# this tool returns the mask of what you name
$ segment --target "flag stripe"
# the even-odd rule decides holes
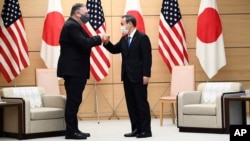
[[[90,65],[90,71],[96,81],[99,81],[105,78],[108,74],[109,69],[110,65],[109,55],[106,49],[101,45],[97,46],[96,46],[91,49]],[[98,34],[101,33],[105,33],[106,31],[106,25],[102,8],[100,0],[93,1],[91,0],[87,0],[87,8],[91,10],[89,11],[90,17],[90,21],[83,26],[84,30],[88,33],[89,36],[93,36]]]
[[[95,80],[99,81],[106,77],[108,74],[108,69],[110,66],[110,62],[108,57],[108,53],[106,49],[101,45],[100,46],[96,46],[92,48],[91,53],[91,58],[90,56],[91,62],[91,68],[90,70],[92,74],[95,79]],[[88,23],[83,26],[83,27],[88,34],[92,36],[96,35],[100,33],[105,33],[106,31],[104,24],[98,29],[95,32],[94,30],[90,24],[91,23]],[[97,57],[98,56],[100,57]]]
[[[18,51],[19,57],[18,55],[19,59],[18,60],[22,62],[19,62],[20,68],[21,69],[22,69],[28,66],[29,64],[26,63],[30,61],[26,61],[29,60],[28,53],[27,55],[28,50],[27,48],[26,39],[22,37],[24,37],[25,36],[24,29],[21,22],[22,18],[18,20],[17,20],[15,24],[14,23],[15,27],[14,29],[13,32],[14,30],[14,35],[11,36],[18,35],[23,35],[21,36],[15,36],[17,39],[16,44],[19,46]],[[21,27],[23,28],[20,28]]]
[[[0,71],[3,75],[7,82],[11,82],[14,78],[18,76],[24,68],[28,67],[30,63],[29,60],[28,49],[24,27],[23,18],[22,18],[18,0],[14,0],[10,1],[9,0],[5,0],[4,3],[0,20]]]
[[[96,48],[92,50],[92,53],[95,53],[95,55],[92,55],[92,58],[93,62],[91,63],[94,63],[98,66],[99,66],[104,63],[105,63],[101,55],[100,50],[98,52],[98,48],[100,47],[94,47]],[[101,73],[105,75],[106,74],[107,74],[104,68],[104,66],[102,67],[98,67],[100,71]]]
[[[179,33],[176,29],[177,26],[178,28],[178,22],[175,27],[170,28],[166,29],[164,28],[163,27],[164,31],[162,34],[166,36],[163,41],[167,40],[168,42],[165,43],[168,45],[163,45],[165,46],[163,47],[168,46],[168,49],[170,49],[170,52],[167,53],[169,53],[171,57],[170,59],[172,59],[174,63],[174,65],[177,65],[182,64],[184,59],[182,51],[183,45],[183,44],[179,43],[183,41],[181,40],[182,41],[178,40],[181,38],[182,39],[179,34]],[[164,25],[165,27],[168,25]]]
[[[161,14],[160,12],[159,31],[158,47],[161,55],[170,72],[172,72],[172,67],[176,65],[188,65],[189,62],[188,57],[185,34],[181,18],[180,10],[179,9],[177,0],[163,0],[162,5]]]
[[[26,45],[27,47],[26,42],[21,42],[20,36],[14,36],[17,35],[23,35],[18,31],[20,26],[19,24],[16,24],[20,21],[18,20],[17,19],[16,23],[12,24],[7,30],[8,32],[5,34],[7,35],[7,33],[10,33],[10,34],[9,38],[7,38],[11,44],[11,46],[14,48],[8,48],[11,49],[15,49],[13,53],[15,52],[15,54],[12,54],[16,56],[14,57],[16,62],[17,62],[19,69],[20,70],[24,69],[23,68],[28,66],[27,62],[28,58],[28,57],[23,58],[25,57],[23,56],[28,56],[27,51],[25,50],[23,50]]]
[[[4,58],[1,61],[1,65],[2,63],[5,67],[6,65],[10,66],[5,68],[7,69],[1,71],[6,71],[7,73],[5,74],[9,74],[12,75],[17,76],[18,73],[16,73],[20,71],[18,70],[20,70],[16,61],[17,60],[13,58],[13,54],[15,57],[16,55],[12,50],[11,52],[12,48],[8,49],[4,43],[6,43],[2,40],[0,40],[2,43],[0,52],[2,57]]]
[[[159,38],[162,43],[163,46],[160,46],[161,49],[166,51],[168,51],[163,54],[167,54],[165,53],[169,54],[170,58],[169,57],[170,61],[172,61],[174,65],[178,64],[177,62],[179,61],[175,60],[179,58],[176,58],[174,54],[175,54],[176,50],[173,47],[170,40],[171,40],[172,37],[171,36],[169,32],[167,31],[171,31],[171,30],[164,28],[167,27],[167,26],[162,24],[164,24],[161,20],[160,25],[160,27],[164,27],[162,28],[160,28],[160,36],[163,38]],[[164,55],[163,57],[165,57]],[[166,61],[168,61],[167,59]],[[170,64],[172,64],[171,62]]]
[[[104,63],[108,64],[106,65],[104,65],[103,68],[111,67],[110,66],[109,59],[107,57],[104,53],[104,48],[99,46],[97,48],[96,46],[93,50],[93,53],[96,53],[96,56],[94,56],[98,59],[94,62],[99,62],[99,66],[100,65]]]
[[[105,77],[107,75],[109,74],[105,71],[104,65],[103,67],[97,67],[99,66],[103,63],[105,63],[100,61],[101,60],[102,60],[100,55],[97,53],[95,54],[97,55],[92,55],[91,60],[92,65],[91,66],[92,73],[93,75],[96,79],[98,81]],[[94,51],[95,50],[92,50],[92,54]],[[108,69],[107,67],[106,69]]]
[[[171,69],[171,67],[173,63],[168,54],[166,54],[162,48],[159,48],[160,55],[165,57],[163,57],[163,60],[166,64],[170,71]],[[159,44],[161,44],[160,42]]]
[[[178,54],[178,55],[182,62],[184,62],[184,56],[182,56],[186,53],[182,50],[187,47],[185,46],[187,45],[183,44],[182,40],[183,42],[182,38],[183,40],[182,35],[183,37],[182,33],[183,32],[179,30],[180,26],[179,27],[180,23],[178,22],[175,27],[172,28],[172,30],[174,33],[175,34],[171,37],[177,37],[175,38],[174,39],[175,44],[176,42],[175,46],[176,44],[176,50]]]
[[[9,70],[10,70],[9,65],[2,63],[0,63],[0,68],[1,72],[6,80],[10,80],[14,79],[17,75],[18,74],[9,73],[8,69]],[[1,55],[0,54],[0,59],[3,60],[4,58],[3,59]]]
[[[5,48],[8,49],[9,53],[10,52],[7,56],[8,58],[8,55],[12,55],[9,57],[12,57],[13,61],[17,61],[18,57],[17,56],[17,51],[18,53],[17,49],[18,49],[15,43],[13,38],[15,38],[12,33],[12,30],[8,29],[5,29],[5,27],[2,27],[2,29],[3,33],[1,37],[3,41],[4,42],[1,42],[5,44]]]
[[[163,58],[167,60],[163,60],[166,61],[167,64],[169,62],[170,65],[175,64],[177,63],[177,61],[173,55],[172,53],[174,53],[169,49],[171,48],[167,48],[163,47],[168,45],[166,43],[170,41],[166,41],[169,39],[167,38],[165,39],[167,40],[163,39],[162,34],[161,33],[160,38],[159,47],[161,48],[159,48],[163,55],[164,55]],[[165,42],[163,41],[165,40]]]

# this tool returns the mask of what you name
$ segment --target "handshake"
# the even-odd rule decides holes
[[[101,37],[100,38],[104,41],[104,44],[107,44],[110,40],[110,36],[108,34],[104,33],[97,34]]]

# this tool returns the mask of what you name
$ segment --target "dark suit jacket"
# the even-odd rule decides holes
[[[58,62],[57,74],[59,77],[68,76],[74,76],[83,77],[87,79],[90,77],[90,56],[91,48],[94,46],[101,44],[101,38],[98,36],[94,36],[90,38],[87,33],[88,32],[85,32],[80,24],[72,18],[70,17],[65,23],[62,29],[60,36],[60,45],[61,47],[60,54]]]
[[[130,47],[128,50],[127,37],[128,36],[125,36],[121,37],[120,41],[114,45],[110,42],[104,46],[108,51],[114,54],[119,53],[121,53],[122,57],[122,67],[121,78],[123,81],[123,74],[126,72],[131,82],[137,83],[138,82],[143,82],[143,76],[147,76],[150,77],[151,75],[152,58],[151,49],[151,44],[149,39],[147,35],[137,30],[134,35],[131,41]]]

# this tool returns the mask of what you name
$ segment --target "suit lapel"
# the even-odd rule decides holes
[[[131,40],[130,46],[129,49],[130,51],[133,46],[134,41],[137,39],[138,34],[138,30],[137,29],[133,36]]]
[[[133,36],[131,40],[130,46],[128,49],[126,45],[126,55],[128,56],[132,49],[133,49],[134,45],[134,43],[137,39],[139,32],[138,34],[138,30],[137,29]],[[125,38],[126,44],[127,46],[127,35]]]

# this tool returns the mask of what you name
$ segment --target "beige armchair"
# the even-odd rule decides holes
[[[204,132],[225,133],[225,121],[224,112],[223,97],[230,92],[235,92],[242,91],[243,87],[241,83],[235,82],[209,82],[205,83],[200,83],[196,91],[188,91],[180,92],[177,96],[177,125],[180,132]],[[242,103],[237,103],[240,104]]]
[[[64,135],[65,129],[64,111],[65,105],[65,100],[66,100],[65,96],[59,95],[46,95],[44,88],[40,87],[8,87],[0,89],[0,94],[2,97],[3,101],[12,101],[12,102],[16,100],[17,102],[21,100],[23,105],[23,120],[21,124],[22,130],[22,138],[33,138],[49,136],[53,136]],[[18,116],[17,107],[6,107],[3,111],[3,121],[4,119],[3,131],[6,136],[15,136],[18,132],[17,118]]]

